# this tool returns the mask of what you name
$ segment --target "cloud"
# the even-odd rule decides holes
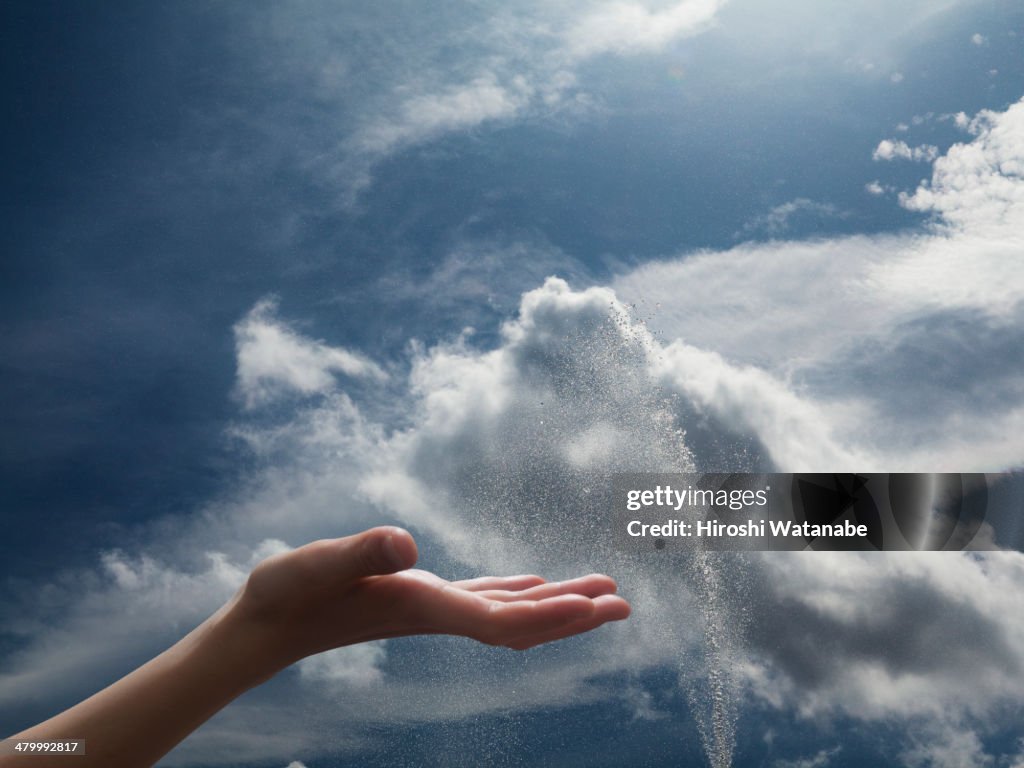
[[[955,123],[975,136],[971,142],[955,144],[935,162],[931,181],[923,184],[912,194],[902,196],[901,201],[908,209],[935,213],[952,226],[976,229],[1002,229],[1019,224],[1024,206],[1024,101],[1019,101],[1003,112],[984,110],[971,119],[957,115]]]
[[[923,145],[911,148],[907,143],[900,140],[893,140],[885,139],[880,142],[873,153],[872,158],[877,161],[890,161],[896,159],[931,162],[938,156],[938,148],[932,145]]]
[[[360,354],[301,337],[276,319],[277,304],[274,300],[266,299],[257,304],[234,328],[237,358],[237,391],[247,408],[253,408],[290,393],[305,396],[326,394],[334,389],[336,381],[334,374],[341,373],[347,376],[380,381],[388,378],[383,369]]]
[[[347,156],[342,165],[353,196],[369,183],[371,166],[387,155],[455,131],[465,131],[498,121],[507,121],[528,114],[541,115],[587,105],[587,96],[578,86],[576,71],[584,62],[603,55],[629,56],[658,50],[673,42],[699,33],[708,27],[724,0],[682,0],[659,10],[650,10],[644,2],[611,1],[560,6],[534,5],[525,14],[522,8],[497,12],[494,18],[473,30],[477,45],[483,46],[480,56],[462,63],[459,69],[470,73],[466,79],[453,80],[449,72],[418,72],[409,80],[395,85],[392,91],[400,97],[369,118],[344,142]]]
[[[429,139],[447,132],[475,127],[489,121],[512,117],[529,103],[534,89],[523,77],[517,77],[507,86],[499,84],[495,75],[489,72],[481,75],[468,84],[450,86],[441,92],[416,95],[404,102],[399,109],[399,116],[372,125],[356,137],[355,144],[360,151],[378,155],[386,154],[396,147]]]
[[[790,229],[796,219],[816,219],[843,218],[847,215],[840,211],[833,204],[816,202],[805,198],[797,198],[772,208],[767,214],[756,217],[743,226],[743,234],[766,234],[773,237]]]
[[[976,46],[982,46],[986,45],[988,41],[987,37],[986,37],[979,33],[973,33],[970,39],[972,43]]]
[[[913,0],[901,5],[898,17],[891,12],[891,6],[879,0],[866,0],[854,6],[825,5],[795,0],[781,0],[768,6],[747,2],[731,3],[719,13],[716,35],[734,43],[737,47],[728,51],[731,56],[748,54],[755,67],[743,74],[760,79],[770,74],[781,77],[791,77],[794,66],[812,67],[817,71],[853,73],[862,78],[889,79],[893,73],[907,72],[908,52],[905,40],[918,35],[935,33],[953,13],[967,4],[962,0],[944,0],[930,3]]]
[[[895,19],[888,4],[875,0],[847,8],[830,8],[800,0],[787,0],[781,7],[713,0],[573,0],[557,3],[526,0],[505,4],[436,2],[433,14],[410,14],[400,0],[346,6],[343,10],[327,0],[281,3],[268,13],[257,13],[247,4],[223,4],[212,12],[224,34],[226,88],[217,95],[222,108],[192,122],[190,167],[200,168],[204,181],[217,180],[224,189],[236,189],[241,177],[268,169],[287,169],[292,181],[311,194],[290,197],[288,220],[280,226],[288,238],[325,210],[359,212],[377,174],[393,172],[389,161],[406,152],[434,157],[477,150],[482,134],[514,125],[567,130],[583,116],[626,110],[636,94],[623,85],[628,68],[641,73],[654,56],[676,58],[686,48],[703,80],[707,99],[744,100],[746,88],[761,89],[766,80],[787,80],[796,71],[846,73],[852,68],[876,78],[906,71],[906,40],[930,35],[943,16],[969,0],[908,0]],[[714,46],[687,42],[699,35],[714,35]]]
[[[874,196],[880,196],[886,193],[890,189],[881,184],[877,179],[865,185],[865,191]]]
[[[995,758],[985,752],[984,746],[977,734],[970,730],[961,730],[954,727],[945,729],[933,728],[900,755],[903,764],[911,768],[959,768],[963,766],[982,768],[996,764]]]
[[[1011,768],[1024,768],[1024,739],[1018,739],[1016,744],[1017,754],[1010,758],[1010,762]]]
[[[235,432],[246,437],[254,469],[237,488],[186,518],[174,517],[137,533],[132,551],[106,553],[91,572],[74,574],[30,594],[3,621],[18,643],[0,670],[0,707],[8,712],[32,702],[52,708],[99,686],[186,631],[232,592],[259,558],[311,539],[348,534],[376,522],[396,522],[414,529],[429,567],[454,578],[489,571],[539,571],[556,579],[587,570],[610,571],[636,606],[634,620],[522,657],[450,638],[411,639],[341,650],[303,664],[229,708],[169,758],[169,763],[280,760],[323,748],[325,732],[340,749],[366,749],[381,722],[396,728],[487,714],[623,699],[622,676],[649,668],[679,670],[684,687],[697,684],[709,666],[725,681],[716,715],[734,713],[742,695],[816,723],[839,717],[868,722],[936,723],[966,732],[970,720],[999,720],[1021,702],[1024,677],[1024,554],[770,553],[750,557],[630,559],[611,546],[606,527],[607,479],[611,472],[771,467],[792,471],[992,470],[1024,463],[1024,365],[1017,354],[1024,278],[1011,254],[1019,252],[1019,109],[971,119],[973,139],[940,158],[920,204],[936,221],[913,233],[743,245],[725,252],[701,252],[636,268],[609,285],[576,290],[553,276],[525,294],[487,347],[473,346],[471,335],[409,347],[407,359],[394,363],[388,389],[337,391],[335,374],[381,380],[385,366],[305,336],[262,301],[237,325],[238,378],[244,403],[294,405],[273,425],[245,413]],[[643,692],[625,690],[636,717],[656,716]],[[970,755],[969,739],[948,749]]]
[[[518,318],[503,327],[501,345],[490,351],[475,350],[463,340],[417,352],[409,379],[416,403],[412,425],[375,447],[378,465],[359,482],[360,491],[391,514],[443,544],[457,561],[481,567],[534,570],[557,561],[583,567],[593,558],[631,585],[639,619],[632,647],[650,663],[664,662],[688,645],[685,609],[677,620],[659,597],[669,586],[655,569],[628,567],[603,547],[591,515],[597,479],[618,467],[685,467],[707,461],[696,428],[684,438],[676,430],[698,426],[701,414],[719,420],[709,431],[719,435],[755,433],[773,457],[802,461],[807,468],[862,466],[863,458],[846,452],[843,435],[828,434],[829,412],[790,391],[785,382],[753,366],[738,366],[678,340],[663,345],[631,319],[628,310],[605,287],[576,291],[554,278],[523,297]],[[867,720],[979,716],[1017,698],[1024,672],[1024,628],[1014,617],[1024,615],[1024,558],[1015,553],[922,557],[837,553],[775,554],[753,559],[746,575],[729,573],[744,590],[743,603],[753,612],[746,640],[751,659],[742,674],[751,693],[772,705],[817,718],[838,715]],[[597,668],[615,669],[609,647],[597,640],[588,671],[565,669],[558,688],[531,688],[531,701],[558,701]],[[686,579],[673,587],[677,599],[699,587]],[[654,395],[658,385],[677,399]]]
[[[630,684],[622,691],[622,699],[624,704],[631,712],[631,721],[653,721],[662,720],[670,717],[670,713],[656,708],[653,697],[650,692],[635,684]]]
[[[215,116],[227,126],[219,137],[210,135],[216,124],[206,119],[196,126],[197,146],[218,146],[213,155],[189,159],[210,174],[227,173],[229,189],[238,183],[240,168],[289,168],[316,191],[303,202],[321,214],[324,207],[358,213],[378,173],[390,174],[389,159],[414,151],[465,152],[483,133],[521,124],[566,130],[583,115],[605,114],[627,107],[632,96],[613,72],[644,68],[653,56],[677,56],[695,35],[714,34],[715,46],[692,44],[697,70],[708,73],[709,97],[742,99],[724,90],[730,83],[758,89],[764,79],[789,78],[794,71],[847,72],[851,67],[877,78],[905,71],[906,39],[931,33],[935,22],[967,0],[907,0],[896,20],[887,4],[874,0],[847,9],[789,0],[781,8],[711,0],[574,0],[558,3],[524,0],[509,4],[437,3],[433,14],[410,14],[398,0],[346,6],[343,12],[326,0],[303,3],[282,3],[267,13],[255,13],[246,5],[219,6],[230,75],[245,71],[245,87],[222,92],[223,113]],[[301,210],[286,224],[290,231],[307,221]],[[450,136],[461,140],[436,145]],[[254,164],[252,146],[261,153]]]
[[[344,685],[365,687],[382,682],[381,668],[386,658],[385,642],[377,641],[335,649],[300,661],[298,665],[299,674],[303,679]]]
[[[163,553],[130,555],[118,551],[102,552],[97,572],[81,575],[85,581],[50,584],[47,592],[51,606],[58,606],[62,616],[58,624],[38,636],[35,644],[8,657],[5,671],[0,674],[0,708],[24,705],[46,698],[46,691],[72,691],[81,696],[95,690],[96,681],[112,682],[111,677],[124,671],[125,660],[139,659],[142,649],[161,647],[184,634],[213,611],[241,586],[251,567],[264,558],[287,549],[279,540],[270,539],[254,542],[237,560],[224,552],[197,546],[187,564],[170,564]],[[40,626],[11,620],[8,630],[17,635],[39,631]],[[82,642],[91,637],[94,643]]]
[[[684,340],[714,353],[725,364],[773,377],[773,389],[794,399],[781,413],[809,407],[818,415],[799,419],[801,423],[817,423],[815,446],[840,445],[863,462],[889,470],[934,467],[994,469],[1024,463],[1024,445],[1015,432],[1023,417],[1019,404],[1024,388],[1024,370],[1013,350],[1019,346],[1024,275],[1020,260],[1023,185],[1017,169],[1024,155],[1021,102],[1001,113],[983,112],[971,121],[973,141],[955,145],[935,163],[932,180],[901,199],[908,208],[934,214],[933,224],[923,232],[868,237],[857,236],[815,241],[741,245],[725,253],[706,252],[647,264],[619,277],[612,285],[624,300],[659,307],[647,324],[663,338]],[[798,461],[800,455],[780,446],[776,429],[775,460]],[[997,394],[995,400],[982,396],[983,389]]]
[[[493,325],[516,311],[521,294],[541,284],[547,276],[556,273],[576,284],[594,282],[590,271],[584,263],[542,238],[534,237],[529,239],[490,239],[468,238],[457,241],[441,262],[426,275],[392,271],[381,277],[374,290],[386,301],[395,302],[406,315],[419,311],[429,316],[457,314],[472,321]]]
[[[397,521],[414,529],[433,568],[452,575],[538,570],[557,578],[587,569],[607,570],[617,577],[636,608],[634,620],[523,659],[455,639],[435,638],[360,646],[313,659],[227,710],[169,758],[171,763],[236,761],[257,750],[267,760],[318,749],[326,728],[344,749],[365,749],[367,725],[435,722],[481,714],[622,698],[622,685],[604,683],[617,673],[676,665],[702,652],[702,632],[716,632],[716,647],[737,655],[735,697],[744,690],[768,704],[812,717],[844,716],[867,720],[995,713],[998,704],[1018,701],[1024,675],[1024,557],[1016,553],[919,557],[841,553],[770,554],[745,559],[649,561],[626,558],[611,546],[600,514],[611,471],[745,466],[766,460],[757,451],[811,468],[863,467],[845,435],[831,432],[835,412],[759,366],[737,363],[679,339],[660,341],[607,286],[576,290],[554,277],[522,297],[517,316],[504,324],[493,349],[476,349],[464,338],[412,350],[396,427],[372,422],[373,407],[338,393],[323,396],[283,425],[253,425],[271,459],[248,485],[184,523],[179,519],[154,528],[140,554],[107,554],[99,574],[76,581],[51,617],[18,626],[25,648],[6,660],[0,705],[21,707],[26,691],[49,698],[79,690],[187,629],[236,587],[253,562],[287,544],[358,529],[373,521]],[[659,717],[642,689],[626,693],[637,718]],[[746,630],[730,630],[732,604],[753,612]],[[244,748],[246,733],[254,730],[288,736]],[[717,628],[703,625],[701,609],[713,598]],[[208,541],[225,542],[218,553],[197,557]],[[515,677],[515,691],[494,683]],[[289,701],[305,701],[297,718]],[[313,343],[291,330],[300,346]]]
[[[641,2],[610,2],[601,4],[582,15],[580,19],[570,25],[565,35],[569,55],[573,58],[582,59],[604,53],[629,54],[660,49],[673,40],[700,33],[711,21],[725,0],[683,0],[660,10],[650,10]]]
[[[832,553],[822,558],[804,552],[790,556],[763,558],[764,580],[772,594],[761,599],[751,625],[751,639],[762,662],[749,673],[755,691],[769,701],[794,707],[804,717],[841,714],[865,720],[936,718],[952,723],[966,716],[982,717],[1003,703],[1017,700],[1024,673],[1024,625],[1018,618],[1024,602],[1024,558],[1018,553],[991,553],[983,559],[929,553],[916,557]]]
[[[773,765],[777,768],[824,768],[830,764],[833,757],[840,753],[842,748],[838,746],[830,750],[821,750],[811,757],[792,760],[776,760]]]
[[[620,559],[587,542],[586,526],[599,524],[591,513],[604,491],[600,481],[611,467],[691,465],[687,448],[669,410],[635,364],[645,361],[644,341],[630,330],[625,311],[606,288],[579,293],[557,280],[525,295],[519,317],[503,327],[501,347],[487,354],[457,340],[430,348],[414,347],[397,426],[374,423],[347,394],[329,393],[295,410],[294,419],[268,426],[257,419],[246,431],[264,468],[232,497],[211,504],[191,519],[155,524],[138,554],[108,554],[98,574],[78,574],[59,597],[50,592],[51,615],[4,625],[24,639],[23,650],[7,656],[0,678],[0,709],[25,705],[26,695],[66,701],[109,679],[186,631],[231,594],[257,559],[292,544],[358,530],[374,522],[393,521],[412,527],[438,570],[455,576],[491,571],[542,571],[555,578],[608,566]],[[581,664],[565,665],[559,655],[532,654],[529,668],[498,651],[444,639],[401,641],[401,647],[423,643],[422,651],[391,654],[391,643],[340,650],[302,663],[265,693],[231,708],[183,746],[169,761],[236,762],[250,754],[277,759],[318,744],[327,724],[340,742],[358,744],[365,724],[434,721],[518,708],[564,705],[617,695],[591,681],[644,661],[671,659],[690,630],[670,641],[660,632],[641,639],[634,628],[610,628],[582,641],[590,648]],[[299,696],[333,702],[305,722],[293,722],[286,702]],[[654,583],[637,591],[636,600],[654,610],[665,598]],[[287,738],[245,746],[246,729],[288,734]],[[318,348],[318,344],[289,329],[289,348]],[[516,675],[516,695],[494,681]],[[577,527],[573,537],[555,535],[563,524]],[[686,609],[675,597],[671,615]],[[223,545],[203,558],[212,540]],[[460,695],[437,694],[457,685]],[[267,325],[261,304],[254,315]]]

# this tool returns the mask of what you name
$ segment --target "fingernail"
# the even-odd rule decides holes
[[[383,543],[382,548],[385,560],[392,569],[397,570],[401,569],[403,564],[395,543],[393,534],[389,534],[385,539]]]

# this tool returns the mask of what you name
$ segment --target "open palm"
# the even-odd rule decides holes
[[[264,561],[253,571],[235,606],[281,655],[285,664],[332,648],[371,640],[417,634],[451,634],[469,637],[488,644],[523,649],[590,630],[606,622],[625,619],[631,611],[627,602],[615,594],[616,583],[605,575],[593,574],[563,582],[549,583],[539,576],[487,577],[451,582],[423,570],[409,570],[418,556],[412,536],[401,528],[380,527],[347,538],[318,541]]]

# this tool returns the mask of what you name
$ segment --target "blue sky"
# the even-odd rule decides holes
[[[780,471],[999,471],[1024,465],[1024,239],[1024,9],[1010,0],[834,4],[737,0],[588,2],[418,3],[7,3],[0,12],[6,114],[0,309],[1,519],[0,725],[12,731],[108,682],[200,620],[262,554],[381,522],[403,523],[419,536],[427,564],[449,575],[528,568],[557,576],[585,568],[612,571],[638,610],[628,624],[514,659],[450,640],[390,642],[311,661],[242,700],[166,760],[168,765],[476,764],[483,748],[508,765],[598,765],[588,742],[613,765],[642,750],[644,764],[701,764],[701,669],[727,668],[740,766],[891,765],[1019,765],[1024,753],[1015,719],[1024,677],[1024,563],[1015,551],[968,558],[833,554],[715,564],[719,587],[701,581],[686,562],[628,562],[605,550],[589,497],[614,470],[774,468]],[[700,612],[716,588],[734,608],[716,630]],[[708,632],[722,631],[728,658],[707,658]],[[245,746],[240,733],[282,734]]]

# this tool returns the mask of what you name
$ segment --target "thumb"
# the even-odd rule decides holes
[[[388,574],[407,569],[414,565],[418,556],[417,546],[411,534],[403,528],[392,526],[381,526],[342,539],[338,541],[340,551],[335,572],[345,580],[352,580],[367,576]]]

